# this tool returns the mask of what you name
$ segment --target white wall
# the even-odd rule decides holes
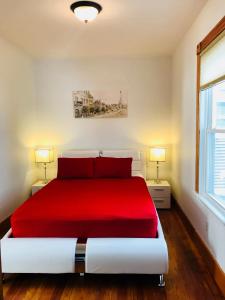
[[[4,40],[0,38],[0,129],[0,221],[9,216],[12,212],[27,196],[30,190],[31,184],[35,178],[36,174],[31,162],[31,155],[30,148],[34,143],[34,122],[35,118],[34,111],[34,94],[32,62],[27,56],[15,47]]]
[[[175,197],[197,231],[200,235],[223,270],[225,272],[225,243],[223,243],[225,235],[225,225],[198,199],[198,195],[195,192],[195,135],[196,121],[195,116],[196,110],[196,46],[208,33],[224,15],[225,9],[225,0],[209,0],[195,22],[182,40],[173,57],[173,84],[172,95],[173,103],[172,107],[173,113],[172,137],[173,143],[172,174],[172,183]]]
[[[170,144],[171,114],[171,59],[164,56],[164,58],[140,59],[110,59],[68,60],[64,61],[54,60],[38,61],[35,65],[35,69],[37,96],[38,145],[53,145],[59,150],[72,148],[83,149],[89,149],[143,147],[151,145],[165,145]],[[74,119],[72,107],[72,90],[88,90],[90,89],[96,90],[125,89],[128,93],[128,118],[106,119]],[[163,165],[161,172],[161,176],[169,178],[169,163]],[[150,175],[154,177],[155,165]],[[51,175],[54,176],[54,170]]]

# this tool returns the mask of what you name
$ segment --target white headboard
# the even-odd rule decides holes
[[[140,176],[144,178],[146,178],[146,168],[145,153],[142,151],[134,149],[119,149],[117,150],[71,150],[65,151],[59,156],[64,157],[75,158],[75,157],[79,158],[86,157],[100,157],[98,156],[107,157],[116,157],[120,158],[131,157],[133,158],[132,167],[132,176]]]
[[[70,150],[62,152],[60,156],[62,157],[73,158],[81,158],[94,157],[98,157],[100,153],[100,151],[98,150]]]

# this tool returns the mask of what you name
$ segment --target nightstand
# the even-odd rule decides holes
[[[150,194],[155,204],[156,208],[160,208],[167,209],[171,207],[171,187],[168,181],[162,180],[161,179],[160,183],[157,183],[153,180],[147,180],[146,183]]]
[[[38,181],[32,185],[32,195],[33,195],[38,191],[45,186],[46,186],[47,183],[44,183],[44,181],[40,180]]]

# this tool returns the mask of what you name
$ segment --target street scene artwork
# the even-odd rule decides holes
[[[74,116],[76,118],[123,118],[128,116],[128,102],[127,95],[126,91],[118,90],[104,91],[85,90],[81,91],[72,91],[73,106]]]

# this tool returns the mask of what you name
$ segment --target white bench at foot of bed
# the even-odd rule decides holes
[[[58,238],[11,238],[11,228],[6,235],[2,238],[1,243],[1,249],[2,271],[4,273],[71,273],[75,273],[75,250],[77,239],[75,238],[64,238],[66,239]]]
[[[134,274],[163,274],[168,272],[168,255],[167,246],[163,234],[160,222],[159,221],[158,230],[158,238],[108,238],[88,239],[86,249],[86,254],[85,267],[86,273],[125,274],[123,273]]]
[[[158,238],[91,238],[87,240],[85,255],[85,273],[96,273],[121,274],[125,273],[144,274],[163,274],[168,272],[168,252],[161,225],[159,220],[158,229]],[[5,273],[76,273],[76,262],[75,255],[77,238],[10,238],[11,230],[1,239],[1,250],[2,272]]]

